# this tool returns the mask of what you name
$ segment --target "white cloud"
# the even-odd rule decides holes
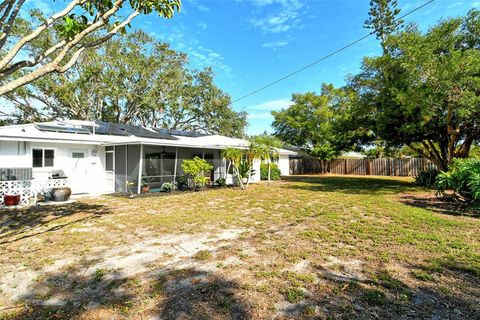
[[[263,112],[261,113],[248,113],[248,116],[247,116],[249,120],[264,120],[273,119],[273,116],[268,112]]]
[[[290,39],[282,39],[284,40],[280,40],[269,42],[265,42],[267,43],[262,44],[262,48],[269,48],[275,51],[280,47],[285,46],[289,44]]]
[[[250,24],[264,33],[280,33],[285,32],[293,28],[297,28],[301,27],[301,10],[305,8],[305,5],[299,0],[250,0],[253,5],[257,10],[256,15],[248,20]]]
[[[451,4],[447,6],[447,9],[449,9],[462,5],[462,2],[455,2],[451,3]]]
[[[218,53],[208,48],[203,47],[198,40],[192,37],[192,31],[181,23],[175,33],[161,34],[156,37],[160,40],[170,43],[173,48],[184,52],[189,56],[190,64],[193,68],[201,69],[208,66],[212,66],[214,70],[224,76],[229,77],[232,71],[231,67],[226,64],[223,57]]]
[[[206,6],[202,4],[201,4],[196,0],[189,0],[190,3],[196,8],[200,11],[205,12],[209,12],[210,10],[211,9]]]
[[[202,21],[201,21],[197,23],[197,25],[199,28],[204,30],[207,29],[208,25],[208,24]]]
[[[248,120],[268,120],[273,121],[273,115],[270,113],[273,111],[277,111],[288,108],[292,103],[290,99],[277,99],[268,101],[255,105],[250,106],[244,109],[248,112]]]
[[[262,110],[275,111],[283,109],[288,108],[292,103],[290,99],[275,99],[277,100],[272,100],[261,103],[256,105],[250,106],[245,109],[249,110]]]

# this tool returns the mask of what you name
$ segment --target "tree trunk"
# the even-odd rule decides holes
[[[240,175],[238,167],[234,165],[234,170],[238,180],[238,183],[242,190],[245,189],[242,179]]]
[[[268,163],[268,182],[270,185],[271,177],[271,163],[269,158]]]
[[[225,173],[225,178],[224,176],[225,181],[226,181],[228,177],[228,173],[230,169],[231,163],[231,161],[229,161],[226,172]]]
[[[251,165],[249,165],[249,170],[247,180],[246,187],[248,187],[250,182],[253,165],[253,161]]]

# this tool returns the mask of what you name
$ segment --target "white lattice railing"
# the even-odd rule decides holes
[[[4,199],[4,195],[9,194],[15,195],[19,193],[21,197],[20,204],[25,205],[30,204],[30,199],[38,194],[49,192],[52,188],[63,187],[68,187],[69,183],[68,179],[57,179],[37,180],[32,180],[4,181],[0,181],[0,204],[3,204]]]

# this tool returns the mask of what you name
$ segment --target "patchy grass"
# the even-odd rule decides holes
[[[210,319],[333,318],[443,318],[480,319],[480,220],[475,213],[458,208],[436,206],[430,194],[412,184],[409,178],[316,176],[299,176],[275,183],[252,185],[246,190],[230,188],[131,199],[116,197],[84,199],[80,203],[0,212],[0,318],[74,318],[83,319],[106,318],[195,318],[200,314]]]
[[[212,253],[210,251],[206,250],[200,250],[202,251],[198,251],[194,256],[193,254],[193,259],[198,260],[207,260],[211,258],[212,257]]]
[[[294,287],[289,287],[291,288],[286,288],[282,290],[282,292],[284,295],[286,300],[291,303],[297,303],[303,300],[305,296],[304,290],[303,292],[301,289],[302,288]]]

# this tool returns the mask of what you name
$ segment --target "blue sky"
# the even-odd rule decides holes
[[[217,85],[235,99],[291,72],[368,33],[363,27],[369,8],[369,0],[183,0],[182,12],[169,21],[153,15],[137,17],[132,26],[148,32],[157,39],[169,42],[173,48],[183,51],[189,55],[192,67],[199,68],[210,65],[215,69]],[[249,112],[249,135],[271,130],[271,112],[288,106],[291,94],[297,92],[318,91],[322,82],[332,83],[341,87],[347,74],[358,72],[363,56],[379,54],[380,49],[377,41],[372,37],[351,48],[287,80],[234,104],[234,110]],[[433,3],[408,17],[406,22],[415,22],[425,29],[443,17],[463,15],[474,7],[480,8],[480,0],[467,1],[435,0]],[[428,0],[397,0],[403,14]],[[46,2],[39,0],[29,0],[34,4],[41,5]]]

